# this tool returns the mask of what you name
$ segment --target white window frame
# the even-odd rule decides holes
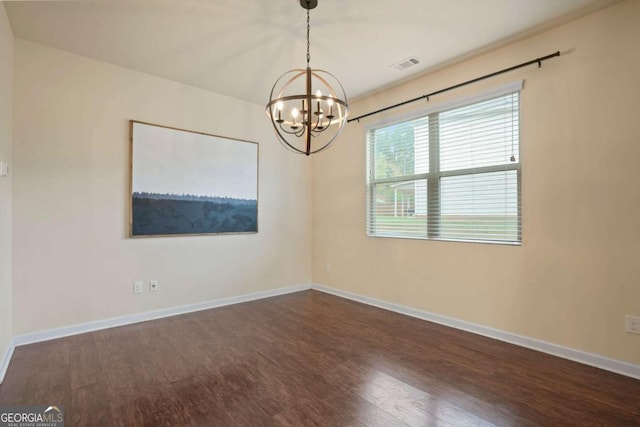
[[[366,145],[366,184],[367,188],[366,207],[366,232],[369,237],[400,238],[495,244],[520,246],[522,242],[521,158],[521,153],[519,149],[518,161],[511,164],[502,164],[483,167],[440,171],[440,148],[438,132],[432,130],[432,120],[431,115],[485,101],[512,93],[522,91],[524,82],[521,80],[452,101],[440,103],[417,111],[377,122],[365,127],[365,136],[373,130],[429,116],[429,172],[417,174],[375,179],[373,175],[375,170],[374,159],[371,153],[372,148],[368,142]],[[403,182],[415,180],[427,180],[427,199],[437,196],[437,203],[429,203],[430,207],[437,207],[437,212],[429,212],[427,220],[428,225],[431,221],[440,222],[440,179],[444,177],[471,175],[483,173],[510,171],[514,169],[517,173],[518,234],[517,241],[461,239],[443,238],[436,234],[439,230],[434,231],[433,227],[427,225],[427,236],[415,236],[383,232],[372,232],[371,222],[373,197],[376,185],[388,183]],[[521,141],[519,124],[518,129],[518,145]],[[521,109],[519,104],[518,112],[520,124]]]

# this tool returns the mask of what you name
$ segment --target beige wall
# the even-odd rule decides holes
[[[310,163],[289,153],[275,141],[262,107],[192,87],[117,67],[22,40],[15,39],[14,168],[14,335],[118,316],[310,282],[311,237],[310,210]],[[133,119],[259,142],[259,234],[208,236],[128,239],[129,119]],[[133,280],[159,280],[160,292],[132,295]]]
[[[11,283],[12,259],[11,247],[12,241],[12,184],[11,173],[9,177],[0,178],[0,364],[12,335],[12,287]],[[12,166],[12,150],[13,142],[12,122],[13,56],[13,36],[5,10],[4,5],[0,5],[0,161],[8,163]]]
[[[638,118],[640,85],[640,1],[630,0],[554,29],[352,103],[351,117],[559,50],[564,54],[544,64],[542,70],[532,66],[431,100],[431,105],[515,80],[524,79],[521,128],[523,243],[520,247],[496,245],[376,238],[365,236],[365,126],[421,108],[419,103],[348,125],[341,139],[328,151],[313,158],[313,282],[634,363],[640,365],[640,336],[624,333],[624,314],[640,314],[640,122]]]

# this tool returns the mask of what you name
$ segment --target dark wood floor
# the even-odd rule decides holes
[[[0,387],[0,405],[64,405],[67,425],[99,426],[103,425],[304,426],[400,426],[579,425],[640,426],[640,381],[504,343],[378,309],[314,291],[304,292],[19,347],[15,351],[4,382]]]

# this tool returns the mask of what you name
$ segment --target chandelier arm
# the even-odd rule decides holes
[[[320,118],[319,120],[316,124],[312,130],[312,136],[317,137],[321,134],[331,128],[329,124],[325,125],[323,121]]]
[[[342,128],[344,128],[345,124],[346,124],[346,120],[344,120],[341,125],[340,128],[329,141],[325,145],[314,151],[309,152],[307,155],[318,153],[323,151],[329,148],[334,142],[336,138],[340,135]]]
[[[280,130],[288,134],[293,135],[299,136],[298,135],[296,131],[290,131],[286,130],[281,124],[279,126]]]
[[[291,135],[295,135],[297,137],[303,136],[301,135],[304,134],[304,126],[301,126],[301,130],[297,130],[289,131],[283,127],[281,123],[280,122],[279,126],[282,131],[286,133]]]
[[[321,118],[323,117],[319,114],[318,113],[316,124],[314,125],[312,130],[315,131],[319,133],[323,131],[324,129],[325,128],[318,130],[318,129],[321,123]]]
[[[278,140],[279,140],[282,145],[289,150],[296,153],[308,155],[305,151],[299,149],[289,143],[280,132],[276,126],[275,127],[275,123],[272,124],[274,124],[273,128]]]

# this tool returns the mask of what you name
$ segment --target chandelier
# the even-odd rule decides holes
[[[349,110],[344,89],[338,80],[330,72],[310,68],[310,15],[309,11],[317,6],[317,0],[300,0],[300,4],[307,12],[307,27],[306,38],[307,42],[306,63],[306,69],[292,69],[278,78],[271,91],[269,101],[266,107],[266,112],[270,119],[277,137],[285,147],[297,153],[308,155],[320,152],[328,148],[344,128]]]

